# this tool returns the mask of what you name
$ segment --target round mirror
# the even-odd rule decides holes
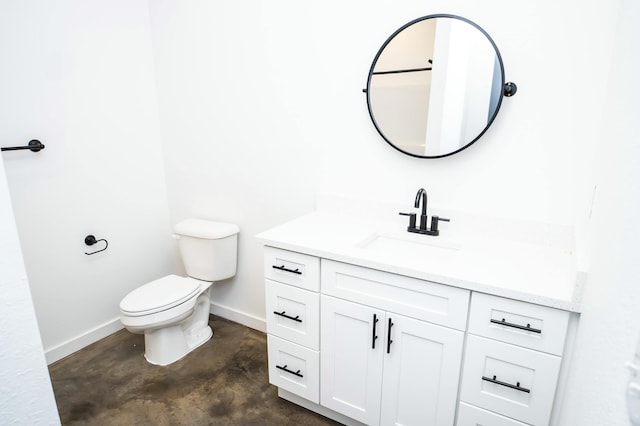
[[[503,62],[495,43],[483,29],[467,19],[453,15],[430,15],[415,20],[403,26],[390,36],[377,53],[370,69],[366,89],[368,109],[374,125],[379,133],[391,146],[408,155],[424,158],[438,158],[454,154],[470,146],[484,134],[496,117],[503,97],[515,94],[516,86],[512,83],[505,83]]]

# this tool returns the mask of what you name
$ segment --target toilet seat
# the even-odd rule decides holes
[[[174,275],[169,275],[150,282],[132,291],[121,301],[120,306],[121,313],[125,315],[135,317],[148,315],[168,310],[181,304],[191,299],[200,294],[201,284],[195,280]]]

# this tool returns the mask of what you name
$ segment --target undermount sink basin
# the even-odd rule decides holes
[[[458,251],[461,247],[459,242],[450,238],[439,236],[432,236],[405,232],[377,232],[366,238],[357,244],[358,248],[372,252],[398,255],[417,256],[433,254],[434,251],[449,250]]]

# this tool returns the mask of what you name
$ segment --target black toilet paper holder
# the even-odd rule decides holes
[[[96,239],[94,235],[87,235],[84,241],[87,246],[91,246],[97,243],[97,242],[104,241],[105,243],[105,247],[99,250],[92,252],[91,253],[85,252],[86,255],[92,255],[103,251],[107,249],[108,245],[108,241],[105,239]]]

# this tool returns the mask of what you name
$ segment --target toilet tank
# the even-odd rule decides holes
[[[237,255],[237,236],[239,229],[237,225],[231,223],[217,222],[199,219],[187,219],[175,224],[174,231],[177,236],[179,250],[188,276],[205,281],[219,281],[236,275]]]

